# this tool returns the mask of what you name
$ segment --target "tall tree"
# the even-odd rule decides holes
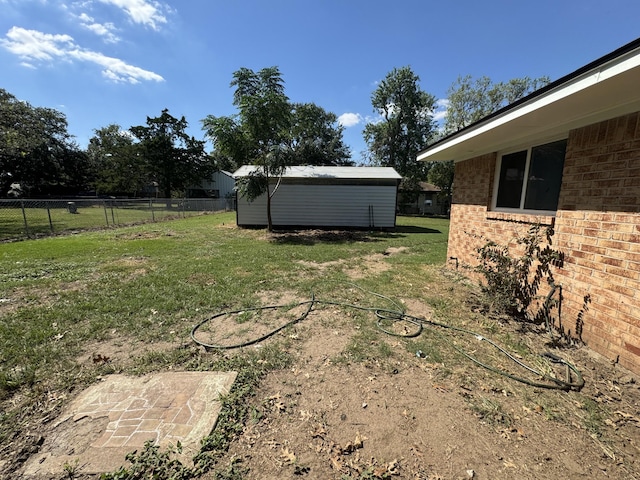
[[[57,110],[43,107],[33,107],[27,102],[21,101],[4,89],[0,89],[0,194],[5,195],[12,183],[20,183],[24,193],[33,194],[70,193],[71,184],[77,188],[83,188],[89,174],[85,169],[84,158],[67,129],[67,121],[65,115]]]
[[[374,164],[392,167],[412,185],[426,178],[427,168],[424,163],[415,161],[416,153],[433,138],[435,131],[435,124],[432,113],[435,103],[435,97],[421,90],[418,77],[415,73],[408,66],[398,69],[393,69],[379,85],[371,96],[373,110],[381,115],[382,121],[369,123],[364,127],[364,137],[369,149],[370,157]]]
[[[452,194],[454,175],[454,161],[446,161],[444,162],[432,162],[432,163],[429,169],[428,180],[431,184],[435,185],[441,189],[439,196],[449,203]]]
[[[290,163],[301,165],[322,165],[349,166],[354,164],[350,158],[350,152],[343,140],[344,127],[338,124],[338,116],[313,103],[294,103],[292,107],[292,119],[291,136],[289,145],[293,157]]]
[[[238,185],[239,192],[251,201],[263,194],[267,193],[267,220],[269,232],[273,230],[271,211],[271,200],[277,189],[268,190],[271,177],[281,177],[292,157],[288,148],[292,117],[292,107],[284,91],[284,82],[278,68],[274,66],[256,72],[246,67],[234,72],[231,86],[235,88],[233,104],[238,108],[238,115],[229,117],[216,117],[209,115],[203,121],[203,128],[219,153],[237,159],[238,164],[246,162],[256,166],[252,174],[241,180]]]
[[[493,83],[490,78],[484,76],[474,80],[468,75],[463,77],[459,77],[449,88],[447,93],[449,102],[445,118],[444,133],[449,134],[455,132],[512,103],[549,83],[548,76],[532,79],[528,77],[512,79],[507,82]]]
[[[152,179],[157,182],[165,198],[171,198],[174,191],[184,189],[189,185],[209,176],[213,170],[213,165],[209,157],[205,154],[204,147],[205,142],[196,139],[185,132],[188,124],[184,116],[179,119],[170,115],[168,109],[164,109],[159,117],[147,117],[146,126],[134,126],[130,128],[130,133],[139,141],[136,145],[138,154],[144,159],[147,171]]]
[[[90,161],[96,173],[95,188],[97,193],[106,194],[113,194],[137,196],[149,181],[144,160],[140,155],[136,155],[136,151],[131,133],[124,130],[118,124],[112,124],[94,130],[94,135],[89,141],[87,152]]]

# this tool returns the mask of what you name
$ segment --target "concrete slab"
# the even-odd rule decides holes
[[[57,420],[38,454],[30,458],[23,472],[25,478],[64,474],[64,463],[71,465],[78,464],[77,473],[92,474],[114,471],[126,463],[125,455],[134,450],[140,451],[148,439],[163,447],[181,442],[183,450],[180,460],[190,465],[191,458],[199,451],[201,439],[209,434],[215,426],[220,409],[219,395],[228,393],[236,377],[236,372],[166,372],[142,377],[132,377],[121,375],[112,375],[81,393]]]

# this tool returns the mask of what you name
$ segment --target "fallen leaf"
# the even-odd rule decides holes
[[[398,461],[399,460],[392,460],[387,466],[387,472],[392,475],[399,475],[399,471],[400,465]]]
[[[343,464],[339,457],[331,457],[331,461],[332,467],[334,470],[341,471],[343,467]]]
[[[413,445],[410,449],[413,453],[419,457],[423,457],[423,453],[422,453],[417,445]]]
[[[387,467],[385,466],[379,466],[375,468],[373,472],[374,477],[379,478],[384,478],[384,476],[387,472]]]
[[[311,433],[312,438],[318,438],[318,437],[322,438],[326,433],[326,432],[325,428],[321,425],[317,427]]]
[[[281,452],[280,457],[290,464],[294,464],[296,462],[296,458],[295,454],[289,451],[287,447],[281,448]]]
[[[93,354],[93,355],[92,359],[94,364],[103,363],[108,363],[110,360],[110,358],[106,356],[104,356],[100,354]]]
[[[305,421],[311,418],[312,416],[311,412],[310,412],[306,410],[300,410],[300,419],[303,421]]]

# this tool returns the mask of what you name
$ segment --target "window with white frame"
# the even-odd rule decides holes
[[[493,206],[494,210],[515,211],[556,212],[562,179],[563,168],[566,151],[567,140],[563,139],[549,143],[532,147],[527,149],[501,155],[497,166],[495,188],[493,199]]]

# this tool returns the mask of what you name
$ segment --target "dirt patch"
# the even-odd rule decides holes
[[[364,242],[375,241],[368,231],[338,230],[302,229],[304,230],[281,230],[268,233],[265,238],[275,243],[309,244],[322,243],[341,243]]]
[[[206,348],[228,348],[252,345],[259,342],[276,333],[282,329],[304,319],[308,314],[312,306],[293,292],[282,292],[264,291],[257,294],[259,307],[228,311],[218,312],[203,320],[196,331],[196,338]]]
[[[344,264],[343,260],[330,261],[326,262],[321,262],[321,263],[309,261],[300,260],[295,262],[305,267],[313,270],[318,272],[322,272],[329,268],[334,267],[340,266]]]
[[[388,362],[372,360],[356,363],[339,361],[352,334],[358,333],[348,322],[332,316],[334,312],[324,312],[320,320],[297,325],[298,359],[290,369],[269,375],[252,403],[257,412],[229,453],[250,468],[248,479],[295,478],[303,474],[310,478],[493,479],[532,479],[635,478],[639,439],[637,411],[640,394],[632,376],[611,371],[583,350],[575,350],[572,355],[585,372],[588,384],[584,393],[548,391],[512,383],[505,385],[489,373],[474,366],[462,365],[461,372],[446,373],[447,366],[412,355],[399,340],[388,342],[395,353]],[[591,419],[596,425],[589,425],[589,398],[602,405],[612,405],[610,418]],[[465,382],[465,376],[476,377],[472,382]]]
[[[115,236],[116,239],[128,240],[147,239],[154,239],[158,238],[175,236],[178,235],[174,232],[170,231],[157,232],[151,231],[138,231],[130,233],[120,233]]]
[[[105,270],[107,272],[116,271],[114,272],[119,272],[122,277],[121,280],[124,282],[130,281],[136,278],[146,275],[150,269],[152,269],[147,258],[143,257],[127,257],[111,262]]]
[[[0,298],[0,315],[9,314],[14,312],[25,305],[34,304],[45,306],[53,304],[62,293],[86,291],[87,287],[86,281],[72,281],[70,282],[60,282],[48,288],[26,287],[17,287],[3,293],[4,296]],[[97,280],[98,275],[92,274],[92,280]]]
[[[389,247],[382,253],[374,254],[359,258],[355,258],[350,261],[351,267],[344,269],[345,273],[353,280],[359,280],[365,278],[370,275],[378,274],[391,269],[393,265],[384,261],[386,257],[396,255],[408,249],[405,247]],[[332,261],[320,263],[301,260],[296,262],[309,269],[311,269],[320,273],[329,268],[335,268],[344,266],[346,262],[343,260]]]

